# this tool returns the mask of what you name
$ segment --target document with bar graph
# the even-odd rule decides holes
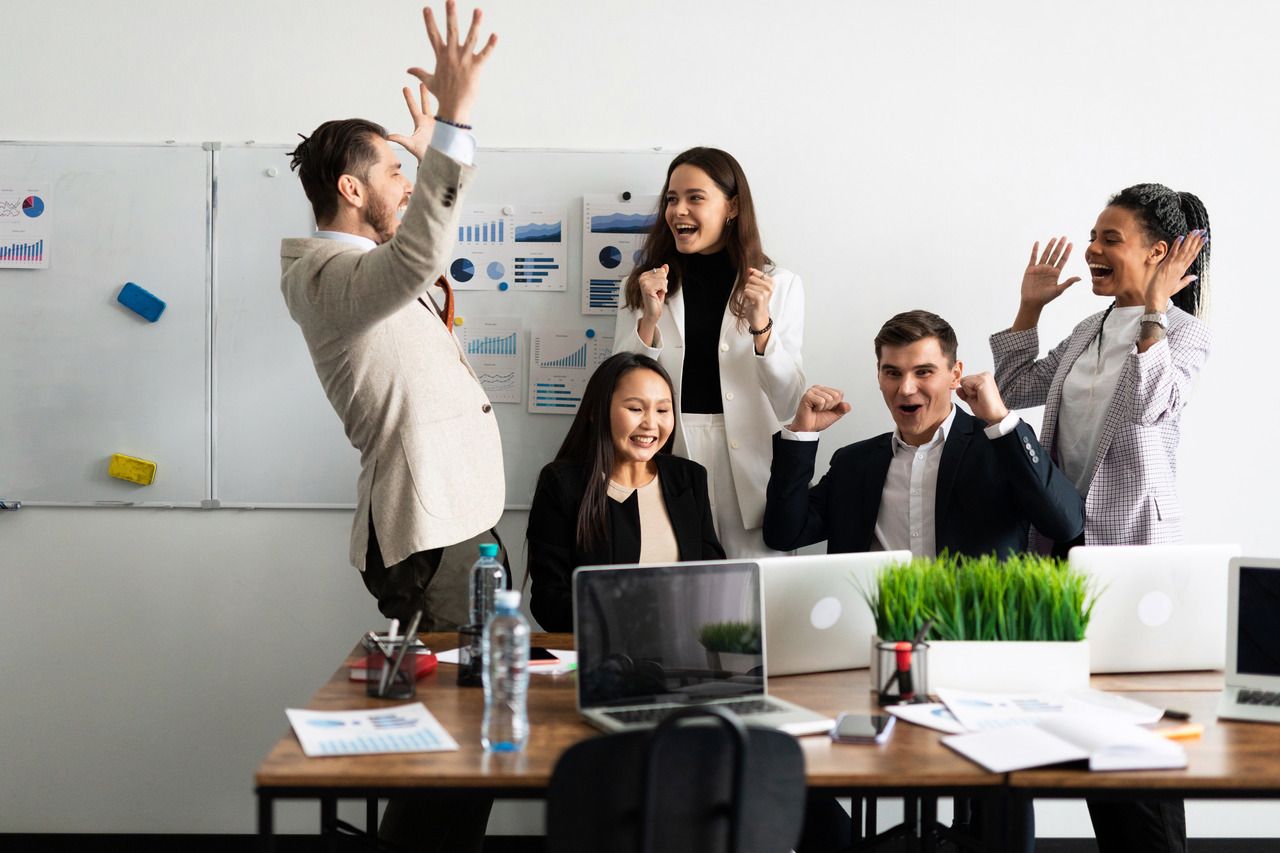
[[[457,743],[422,703],[404,705],[353,711],[327,712],[302,709],[286,709],[286,714],[305,754],[309,757],[442,751],[459,750]]]
[[[467,206],[461,213],[455,241],[455,250],[446,272],[452,286],[457,290],[538,291],[563,291],[567,289],[565,211],[551,206],[527,205],[476,204]]]
[[[522,323],[519,317],[488,317],[476,319],[468,317],[460,328],[460,336],[468,359],[491,403],[520,403],[524,401],[521,374],[522,339],[523,335]]]
[[[612,327],[607,334],[601,329],[589,328],[572,330],[558,330],[544,329],[533,331],[529,367],[528,412],[533,413],[574,415],[579,406],[589,378],[598,366],[613,353]]]
[[[625,201],[615,195],[592,194],[583,196],[582,289],[582,313],[588,315],[614,315],[621,300],[621,288],[636,263],[647,234],[656,219],[658,195],[632,196]]]
[[[47,190],[40,185],[27,180],[0,177],[0,268],[44,268],[49,266],[49,235],[52,218]]]

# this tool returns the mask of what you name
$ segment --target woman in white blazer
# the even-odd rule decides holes
[[[703,465],[708,471],[713,512],[719,537],[729,558],[778,554],[764,545],[761,530],[771,458],[771,436],[793,413],[806,386],[801,364],[805,296],[798,276],[774,266],[762,249],[750,190],[741,167],[729,153],[701,146],[681,153],[671,162],[659,203],[659,215],[625,287],[625,303],[618,311],[614,350],[641,353],[656,359],[671,375],[680,408],[674,451]]]

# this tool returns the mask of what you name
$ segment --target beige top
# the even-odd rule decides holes
[[[390,567],[416,552],[462,542],[495,524],[502,513],[505,495],[502,453],[497,424],[489,402],[451,329],[446,328],[435,311],[418,303],[449,261],[464,191],[474,170],[429,147],[418,170],[416,187],[400,227],[391,240],[367,251],[349,243],[319,238],[286,239],[281,243],[282,291],[291,316],[301,328],[323,388],[361,459],[349,556],[353,565],[364,570],[371,511],[384,563]]]
[[[662,494],[659,478],[656,474],[649,483],[636,489],[622,486],[611,480],[608,484],[608,496],[619,504],[628,500],[633,492],[637,493],[641,538],[639,563],[673,563],[679,561],[679,549]]]

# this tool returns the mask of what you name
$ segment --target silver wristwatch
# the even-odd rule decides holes
[[[1146,313],[1140,316],[1140,323],[1153,323],[1167,330],[1167,314],[1162,312],[1160,313]]]

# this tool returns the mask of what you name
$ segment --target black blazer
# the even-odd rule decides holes
[[[935,540],[938,550],[972,556],[994,553],[1001,557],[1026,550],[1029,524],[1056,541],[1070,541],[1082,532],[1084,524],[1083,498],[1040,445],[1032,429],[1022,421],[1010,434],[991,441],[982,433],[985,423],[959,408],[944,446],[937,479],[935,513]],[[829,553],[869,551],[876,547],[874,531],[884,485],[892,456],[891,432],[841,448],[832,458],[829,470],[818,484],[810,488],[818,442],[785,441],[778,433],[772,438],[774,451],[763,528],[764,542],[776,550],[790,550],[827,539]]]
[[[530,612],[546,632],[569,632],[573,630],[571,574],[577,566],[634,563],[639,561],[641,542],[638,496],[634,493],[623,503],[608,499],[607,540],[586,552],[576,542],[577,515],[585,488],[586,472],[580,464],[563,460],[550,463],[542,469],[529,516],[528,539],[528,572],[532,582]],[[713,526],[705,468],[696,462],[661,452],[655,456],[663,499],[673,528],[681,561],[725,558]]]

